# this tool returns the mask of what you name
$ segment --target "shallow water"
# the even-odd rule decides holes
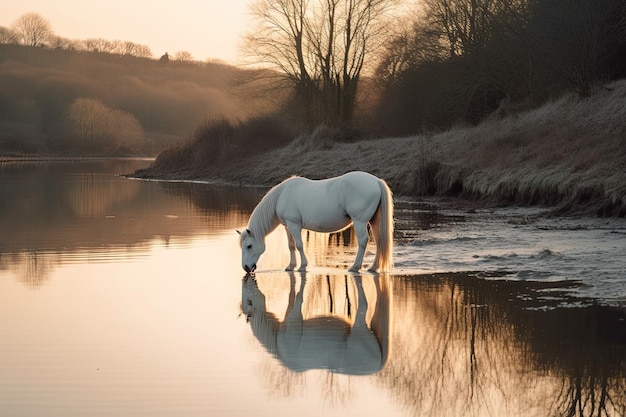
[[[452,210],[440,202],[397,201],[396,266],[392,275],[347,275],[355,250],[350,233],[330,235],[308,234],[306,242],[311,268],[305,275],[282,272],[288,261],[284,232],[279,231],[268,237],[268,248],[254,280],[243,278],[235,229],[243,227],[264,190],[219,187],[203,184],[161,183],[129,180],[117,176],[145,165],[149,161],[87,161],[0,165],[0,416],[126,416],[285,415],[488,416],[598,415],[626,415],[626,296],[624,252],[626,227],[621,219],[552,218],[540,209]]]
[[[550,282],[561,281],[576,284],[576,290],[570,293],[577,298],[576,303],[601,304],[626,307],[626,219],[579,217],[552,217],[549,210],[538,208],[505,208],[485,210],[456,211],[430,205],[407,201],[399,203],[397,224],[400,244],[397,249],[397,270],[415,273],[435,271],[439,272],[464,271],[491,272],[510,280]]]

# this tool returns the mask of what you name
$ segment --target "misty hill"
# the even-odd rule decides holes
[[[162,62],[150,59],[104,53],[75,51],[2,44],[0,48],[0,153],[142,154],[154,155],[164,147],[193,131],[203,120],[217,117],[238,120],[271,108],[271,104],[248,94],[254,87],[249,83],[242,86],[240,82],[248,77],[248,72],[220,63]]]

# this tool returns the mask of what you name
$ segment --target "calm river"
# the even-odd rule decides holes
[[[498,416],[625,416],[626,406],[626,223],[623,219],[553,218],[540,209],[452,210],[440,204],[398,200],[396,204],[396,268],[391,275],[346,274],[356,250],[351,233],[305,235],[310,267],[306,275],[282,272],[289,259],[284,231],[271,234],[255,279],[244,279],[235,229],[242,228],[265,190],[184,183],[165,183],[131,180],[118,176],[150,164],[145,160],[93,160],[80,162],[0,163],[0,416]],[[365,264],[373,258],[371,246]]]

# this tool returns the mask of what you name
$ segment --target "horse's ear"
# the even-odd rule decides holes
[[[250,230],[248,229],[246,229],[246,231],[248,234],[248,235],[252,236],[252,234]]]
[[[236,230],[237,234],[240,235],[241,235],[241,232],[238,230]]]

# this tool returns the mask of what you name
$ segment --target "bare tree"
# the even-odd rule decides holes
[[[59,36],[51,36],[48,46],[52,48],[56,49],[71,50],[76,48],[76,42],[70,39]]]
[[[194,60],[193,56],[190,52],[186,51],[179,51],[174,54],[173,60],[181,62],[193,62]]]
[[[488,0],[426,0],[425,3],[428,22],[434,30],[438,30],[441,38],[447,42],[450,56],[453,57],[465,54],[484,46],[490,37],[492,23],[500,14],[504,7],[511,7],[510,3],[518,3],[518,1]]]
[[[114,42],[101,38],[90,38],[77,41],[77,49],[91,52],[112,53],[116,53],[117,46]]]
[[[19,38],[17,34],[12,30],[4,27],[0,27],[0,44],[16,44],[19,42]]]
[[[303,42],[306,22],[305,11],[308,6],[307,2],[296,0],[281,0],[275,1],[259,0],[251,5],[251,12],[258,22],[254,30],[247,35],[244,48],[246,53],[258,60],[258,62],[277,70],[294,87],[296,98],[304,103],[305,113],[304,117],[308,120],[312,118],[310,108],[307,112],[307,103],[312,101],[310,95],[312,78],[309,74],[309,70],[313,66],[308,58],[307,51]]]
[[[128,55],[141,58],[152,58],[152,52],[148,46],[128,41],[124,41],[119,43],[120,49],[120,55]]]
[[[448,57],[448,49],[440,37],[440,32],[429,25],[424,13],[421,11],[412,16],[413,22],[400,18],[400,23],[396,26],[394,32],[385,44],[381,53],[376,71],[377,78],[384,84],[394,83],[404,71],[415,68],[424,63],[440,61]]]
[[[568,86],[582,96],[590,95],[592,86],[599,76],[601,58],[608,53],[607,49],[617,37],[624,37],[624,22],[617,16],[626,14],[626,8],[621,0],[600,0],[593,2],[582,0],[555,0],[539,2],[534,8],[534,30],[532,34],[533,49],[545,68],[557,79],[564,80]]]
[[[246,38],[246,52],[261,63],[279,71],[294,88],[297,100],[303,105],[305,123],[312,125],[322,122],[338,126],[349,124],[353,115],[359,81],[366,62],[366,57],[375,50],[383,28],[382,21],[396,0],[257,0],[252,6],[251,11],[257,22],[255,29]]]
[[[27,46],[46,46],[54,35],[49,21],[38,14],[30,12],[20,16],[12,25],[12,29],[18,36],[21,43]]]

